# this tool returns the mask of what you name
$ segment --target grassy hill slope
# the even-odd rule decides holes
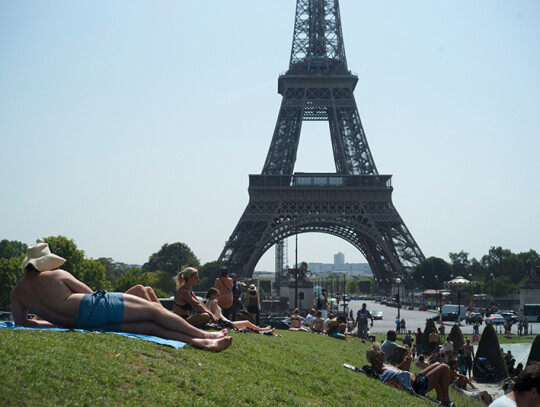
[[[91,405],[220,406],[415,406],[435,406],[435,404],[412,396],[401,390],[394,389],[366,376],[343,368],[343,363],[349,363],[360,367],[365,364],[364,351],[366,346],[354,337],[347,342],[320,335],[300,332],[280,331],[283,337],[271,337],[254,334],[231,333],[234,338],[232,347],[222,353],[211,353],[190,347],[180,350],[111,334],[83,334],[74,332],[16,331],[1,329],[0,337],[0,406],[32,405]],[[483,405],[452,392],[451,396],[458,406],[478,407]]]

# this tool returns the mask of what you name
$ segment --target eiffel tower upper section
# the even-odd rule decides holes
[[[220,255],[220,259],[240,276],[251,276],[258,261],[269,248],[294,235],[311,232],[331,234],[349,242],[361,252],[369,263],[378,286],[389,287],[397,276],[406,279],[409,269],[422,261],[424,256],[392,203],[391,175],[379,175],[368,145],[353,93],[359,78],[348,70],[344,48],[338,0],[297,0],[293,40],[289,68],[278,80],[278,91],[283,98],[268,153],[260,175],[250,175],[249,190],[250,200],[241,218]],[[302,125],[305,120],[328,121],[336,173],[293,173],[295,165]]]
[[[350,72],[347,67],[338,1],[332,0],[298,0],[297,5],[289,70],[279,77],[278,91],[284,97],[271,145],[262,173],[264,175],[288,175],[293,173],[302,122],[304,120],[329,121],[336,173],[352,175],[368,174],[375,175],[377,170],[367,142],[357,109],[353,93],[358,77]]]

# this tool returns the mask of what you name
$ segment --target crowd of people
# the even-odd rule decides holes
[[[228,348],[232,342],[227,329],[218,329],[224,326],[234,329],[244,328],[263,334],[275,334],[272,327],[259,327],[260,303],[257,287],[252,284],[246,289],[225,266],[202,302],[194,293],[193,288],[199,280],[198,269],[191,267],[184,268],[176,277],[176,290],[172,312],[163,307],[151,287],[137,285],[122,293],[113,293],[102,290],[94,291],[69,273],[58,268],[66,261],[51,253],[47,243],[39,242],[27,249],[27,255],[22,264],[23,275],[10,294],[13,318],[16,325],[32,327],[51,326],[143,334],[181,341],[205,350],[220,351]],[[334,338],[346,340],[350,334],[374,343],[366,349],[366,359],[383,382],[393,383],[416,394],[424,395],[434,389],[443,406],[454,406],[449,397],[449,386],[453,387],[488,404],[492,403],[491,395],[475,386],[472,379],[472,363],[475,351],[468,337],[462,348],[456,349],[450,338],[445,337],[444,324],[429,335],[429,349],[423,348],[423,333],[419,327],[415,333],[406,329],[405,320],[396,320],[396,328],[405,333],[401,346],[397,342],[397,331],[388,330],[386,340],[379,346],[369,331],[374,319],[364,303],[354,319],[351,311],[349,318],[329,312],[326,290],[323,290],[304,319],[297,307],[290,319],[291,329],[327,335]],[[515,361],[510,351],[503,355],[509,370],[514,377],[514,385],[504,397],[493,402],[492,406],[538,406],[540,402],[540,368],[535,364],[524,369],[522,363],[514,367]],[[209,324],[217,324],[218,332],[201,330]],[[412,361],[422,372],[415,374],[410,372]]]

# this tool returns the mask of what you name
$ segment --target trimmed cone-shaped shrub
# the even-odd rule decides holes
[[[429,334],[433,332],[438,333],[438,332],[437,328],[433,319],[429,318],[426,322],[425,328],[423,332],[423,350],[426,351],[431,352],[433,347],[433,345],[430,346],[429,339]],[[439,340],[440,342],[440,337]]]
[[[527,361],[527,365],[531,364],[530,363],[535,361],[540,362],[540,335],[538,334],[537,334],[532,344],[531,350]]]
[[[462,348],[465,342],[464,341],[463,335],[461,330],[457,324],[454,324],[452,327],[450,332],[448,336],[453,343],[454,349],[454,353],[457,357],[457,353],[458,353],[460,348]]]
[[[486,324],[481,336],[476,354],[474,359],[473,368],[473,375],[476,379],[481,380],[495,381],[509,377],[507,366],[504,359],[497,336],[495,329],[492,324]],[[493,371],[494,375],[487,374],[481,363],[478,362],[479,358],[486,358],[491,366],[492,365],[494,369]]]

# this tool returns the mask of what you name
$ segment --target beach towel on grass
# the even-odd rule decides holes
[[[118,332],[103,332],[106,333],[111,333],[127,337],[145,340],[148,341],[172,347],[176,349],[182,348],[187,344],[180,341],[166,339],[154,336],[128,333]],[[82,329],[75,329],[52,327],[27,327],[15,326],[13,322],[7,321],[0,321],[0,328],[4,328],[18,330],[44,330],[62,332],[73,331],[71,332],[92,333],[102,333],[99,331],[90,331]]]

